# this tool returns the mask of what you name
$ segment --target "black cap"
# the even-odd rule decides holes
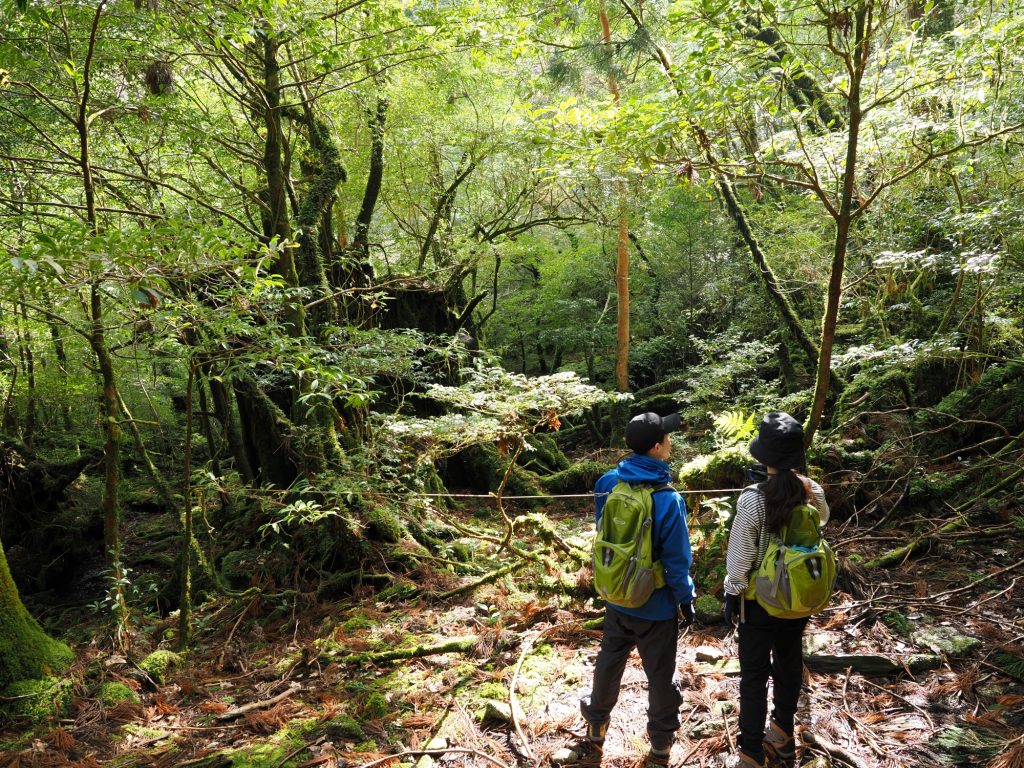
[[[645,454],[658,443],[662,440],[665,435],[679,429],[681,422],[680,414],[673,414],[662,416],[652,412],[646,412],[632,418],[625,428],[625,440],[628,447],[638,454]]]
[[[764,416],[760,424],[757,437],[750,443],[749,450],[752,456],[764,465],[780,469],[797,469],[805,466],[804,433],[802,425],[786,412],[770,412]]]

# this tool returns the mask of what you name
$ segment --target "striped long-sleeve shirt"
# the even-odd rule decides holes
[[[726,563],[727,571],[724,584],[726,592],[733,594],[743,594],[747,588],[749,576],[762,560],[767,550],[769,539],[764,529],[765,513],[765,504],[764,495],[754,487],[749,487],[741,494],[737,502],[737,509],[729,537]],[[823,526],[829,519],[829,508],[825,500],[823,488],[815,481],[809,480],[812,496],[811,503],[818,509]]]

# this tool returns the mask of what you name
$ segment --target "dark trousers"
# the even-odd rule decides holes
[[[622,676],[630,653],[635,646],[638,650],[648,682],[648,733],[652,748],[661,749],[670,746],[680,725],[679,710],[682,699],[676,677],[677,618],[659,621],[642,620],[619,612],[609,607],[604,618],[603,637],[595,665],[592,692],[581,700],[581,712],[587,722],[597,724],[607,723],[618,698]]]
[[[739,626],[740,694],[740,745],[748,754],[761,755],[767,712],[767,688],[770,676],[773,683],[773,719],[788,733],[792,733],[802,680],[802,637],[808,619],[781,619],[771,616],[755,600],[744,600],[745,620]]]

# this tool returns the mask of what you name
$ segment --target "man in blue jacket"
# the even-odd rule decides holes
[[[646,762],[650,766],[667,765],[676,730],[680,727],[678,712],[682,700],[676,675],[678,614],[686,626],[692,623],[695,593],[690,571],[692,556],[684,502],[679,494],[670,488],[653,493],[653,557],[662,563],[666,585],[655,590],[645,604],[634,609],[607,603],[602,642],[596,661],[591,693],[581,700],[581,712],[587,724],[587,740],[577,749],[581,762],[599,762],[611,712],[618,698],[621,680],[630,653],[635,646],[641,658],[648,682],[649,700],[647,728],[651,750]],[[626,427],[626,444],[634,452],[600,478],[595,485],[596,519],[600,521],[608,494],[620,480],[632,484],[666,485],[671,478],[667,461],[671,452],[670,433],[679,429],[680,419],[678,413],[662,417],[652,413],[644,413],[633,418]]]

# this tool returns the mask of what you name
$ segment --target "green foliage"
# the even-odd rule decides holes
[[[561,417],[616,398],[589,384],[571,371],[533,378],[511,373],[499,368],[479,366],[464,373],[465,382],[459,386],[434,385],[428,388],[428,396],[437,401],[464,410],[464,414],[450,414],[429,419],[393,417],[386,422],[389,430],[420,446],[424,459],[453,453],[475,444],[497,441],[510,446],[518,443],[541,426],[557,427]]]
[[[945,761],[958,764],[964,761],[986,761],[998,754],[1005,744],[1005,738],[987,728],[951,726],[941,731],[933,737],[933,744]]]
[[[1008,653],[999,653],[994,657],[993,662],[1007,674],[1020,682],[1024,682],[1024,657]]]
[[[752,413],[747,416],[740,410],[726,412],[713,416],[712,420],[714,427],[714,442],[719,449],[746,444],[757,434],[759,422],[756,414]]]
[[[903,637],[909,637],[914,625],[901,613],[895,612],[891,612],[886,614],[882,617],[882,621],[891,629],[899,635]]]
[[[687,387],[677,394],[681,407],[681,412],[689,423],[696,425],[708,423],[708,413],[716,411],[723,402],[733,402],[743,406],[740,412],[749,408],[756,414],[762,411],[784,409],[777,393],[777,383],[767,378],[778,345],[761,340],[742,342],[734,334],[711,342],[700,341],[696,345],[703,359],[700,365],[691,368]],[[735,425],[735,429],[742,429],[742,425]]]
[[[701,594],[695,602],[695,614],[699,621],[706,624],[714,623],[721,620],[721,612],[722,606],[718,599],[709,594]]]

